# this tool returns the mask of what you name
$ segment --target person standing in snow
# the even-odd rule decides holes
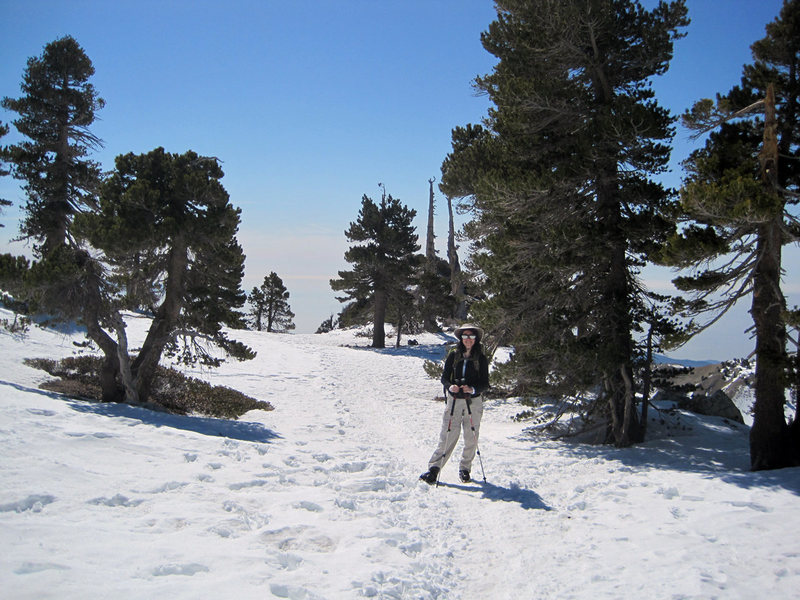
[[[464,432],[464,446],[459,467],[459,479],[465,483],[471,481],[470,473],[472,463],[478,447],[478,436],[483,408],[480,395],[489,388],[488,360],[482,351],[481,340],[483,336],[483,329],[472,324],[465,324],[455,330],[455,335],[459,341],[456,349],[450,352],[445,362],[441,380],[448,393],[446,403],[438,446],[428,462],[429,470],[419,478],[429,484],[435,484],[438,480],[439,472],[450,457],[458,441],[462,427]]]

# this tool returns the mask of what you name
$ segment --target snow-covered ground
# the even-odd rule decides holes
[[[652,440],[630,449],[587,446],[530,437],[511,417],[522,409],[512,401],[487,401],[480,444],[487,483],[460,484],[455,460],[446,465],[438,489],[418,480],[436,443],[443,404],[433,401],[441,387],[422,372],[423,359],[441,357],[445,336],[419,336],[420,346],[380,351],[346,346],[367,345],[369,341],[340,331],[325,335],[280,335],[238,331],[235,336],[259,351],[255,361],[226,363],[218,370],[192,373],[270,402],[276,410],[250,412],[238,421],[165,415],[134,407],[81,402],[37,389],[48,376],[21,363],[24,357],[62,357],[76,353],[79,336],[32,328],[24,339],[0,330],[0,597],[12,599],[264,599],[438,598],[455,599],[793,598],[800,585],[800,469],[749,473],[748,428],[682,413],[668,436],[653,422]],[[145,332],[145,319],[130,318],[132,348]],[[476,460],[473,473],[481,481],[481,466]]]

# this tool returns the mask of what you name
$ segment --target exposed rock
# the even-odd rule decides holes
[[[678,403],[679,408],[704,415],[720,417],[744,424],[744,420],[741,413],[729,396],[723,390],[718,390],[711,395],[699,394],[695,394],[690,398],[685,398]]]
[[[679,405],[684,402],[689,400],[689,396],[682,392],[672,389],[667,388],[665,389],[658,389],[650,400],[653,402],[671,402]]]

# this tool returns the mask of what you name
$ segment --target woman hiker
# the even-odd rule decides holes
[[[428,464],[429,470],[419,478],[429,484],[435,484],[438,480],[439,472],[450,457],[458,441],[462,427],[464,432],[464,446],[459,466],[459,477],[462,482],[469,482],[472,462],[477,450],[479,430],[483,407],[480,395],[489,388],[488,359],[483,353],[481,345],[484,330],[472,324],[465,324],[455,330],[455,336],[459,340],[457,348],[450,352],[445,362],[441,380],[448,393],[446,400],[439,443]]]

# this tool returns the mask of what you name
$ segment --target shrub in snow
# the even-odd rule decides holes
[[[251,410],[271,410],[274,408],[267,402],[257,400],[238,391],[224,386],[213,386],[201,380],[189,377],[173,369],[158,367],[151,397],[147,406],[176,414],[200,414],[213,417],[235,419]],[[68,357],[58,361],[47,359],[25,359],[25,364],[42,370],[59,379],[43,383],[40,387],[75,398],[100,401],[103,396],[98,381],[98,375],[102,359],[96,356],[81,356],[79,357]]]

